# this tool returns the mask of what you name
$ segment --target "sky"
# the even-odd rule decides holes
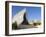
[[[15,15],[20,11],[25,8],[26,8],[26,17],[28,21],[33,20],[41,20],[41,7],[37,7],[27,6],[12,6],[12,17],[14,17],[14,15]]]

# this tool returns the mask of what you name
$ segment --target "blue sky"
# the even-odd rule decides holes
[[[26,16],[27,20],[30,20],[28,21],[33,20],[41,20],[41,7],[33,7],[29,6],[31,7],[25,6],[12,6],[12,16],[16,15],[18,12],[25,8],[26,8],[26,13],[27,15]]]

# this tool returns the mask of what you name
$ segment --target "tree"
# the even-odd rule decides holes
[[[12,29],[17,29],[17,22],[15,21],[16,22],[12,24]]]

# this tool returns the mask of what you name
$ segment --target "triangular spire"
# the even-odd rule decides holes
[[[23,22],[23,18],[25,11],[26,13],[26,8],[23,9],[16,14],[13,18],[12,22],[13,24],[16,20],[17,24],[21,24]]]

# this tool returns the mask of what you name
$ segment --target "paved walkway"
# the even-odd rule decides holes
[[[31,25],[21,25],[17,28],[21,29],[30,28],[37,28],[35,26]]]

